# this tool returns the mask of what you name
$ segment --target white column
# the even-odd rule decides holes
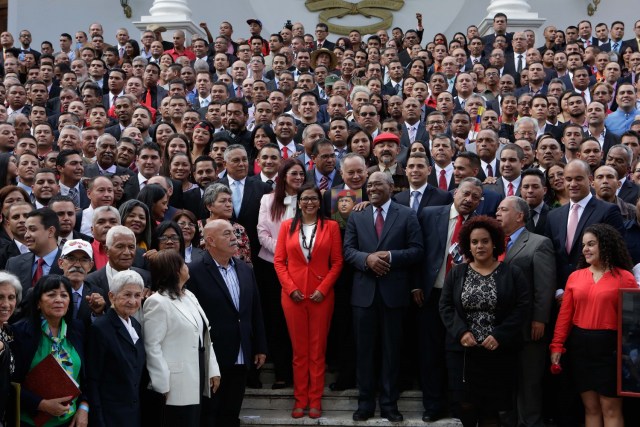
[[[191,20],[192,12],[187,3],[187,0],[154,0],[152,7],[149,10],[150,16],[157,18],[169,19],[173,21],[184,20]]]
[[[489,5],[487,8],[488,16],[492,17],[497,13],[501,12],[506,14],[510,18],[516,18],[523,14],[529,14],[531,7],[528,1],[524,0],[491,0]]]
[[[492,33],[492,24],[494,15],[498,13],[504,13],[508,19],[508,31],[512,31],[528,29],[532,29],[537,33],[539,29],[546,20],[545,18],[540,18],[536,12],[531,12],[531,6],[527,0],[490,0],[487,10],[487,15],[478,27],[480,34],[484,35]]]

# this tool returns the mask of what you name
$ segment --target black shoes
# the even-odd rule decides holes
[[[382,411],[381,412],[381,418],[384,418],[391,422],[399,422],[403,421],[403,415],[396,409],[392,409],[394,410]]]
[[[443,418],[445,418],[445,414],[442,412],[432,412],[424,411],[422,417],[422,421],[427,423],[431,423],[439,420]]]
[[[374,412],[368,412],[359,409],[354,412],[352,417],[353,421],[366,421],[370,418],[374,416]]]

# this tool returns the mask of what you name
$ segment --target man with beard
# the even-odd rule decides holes
[[[117,139],[121,138],[122,131],[131,124],[132,116],[136,100],[132,95],[125,95],[121,96],[118,96],[115,102],[115,113],[119,122],[112,126],[105,128],[105,133],[108,133],[112,135]]]
[[[44,207],[48,207],[51,198],[59,192],[59,186],[56,179],[56,171],[52,169],[48,169],[40,169],[36,172],[32,189],[35,200],[35,205],[36,209]]]
[[[564,147],[564,156],[566,161],[568,162],[574,159],[578,158],[578,153],[582,142],[584,137],[581,126],[575,124],[569,123],[564,127],[561,142]]]
[[[378,171],[383,172],[391,176],[394,183],[392,191],[394,195],[409,188],[409,182],[405,172],[401,165],[396,161],[400,151],[400,137],[391,133],[381,133],[374,139],[372,147],[373,153],[378,161],[378,165],[373,166],[368,169],[368,176]]]
[[[151,142],[152,140],[149,134],[149,129],[152,123],[152,114],[146,106],[142,105],[138,105],[133,111],[131,125],[135,127],[139,130],[142,135],[143,142]]]
[[[192,191],[188,191],[183,194],[184,205],[186,209],[194,213],[198,219],[204,220],[209,216],[209,212],[204,205],[202,200],[205,190],[210,184],[215,182],[218,178],[216,174],[216,165],[212,158],[208,156],[200,156],[194,160],[194,170],[193,174],[195,182],[198,186],[198,189]]]
[[[90,243],[80,239],[75,240],[69,240],[63,245],[58,264],[71,284],[72,291],[71,295],[73,318],[82,321],[86,326],[90,326],[93,319],[97,316],[103,315],[107,307],[106,300],[106,294],[103,289],[97,287],[93,287],[85,281],[89,272],[93,267],[93,251]]]
[[[248,107],[246,103],[240,99],[232,98],[226,101],[226,118],[225,133],[229,135],[234,143],[243,145],[249,151],[252,145],[251,134],[246,127],[246,123],[248,119]]]

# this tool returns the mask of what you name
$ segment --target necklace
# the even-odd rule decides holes
[[[311,250],[315,236],[317,228],[317,221],[311,224],[301,224],[300,229],[300,233],[302,240],[302,247],[308,251],[307,257],[308,261],[311,261]],[[309,240],[309,244],[307,244],[306,239],[306,237],[304,231],[304,225],[313,225],[313,227],[311,235]]]

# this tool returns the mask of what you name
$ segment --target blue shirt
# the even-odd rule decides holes
[[[637,109],[634,109],[628,113],[626,113],[620,109],[608,115],[605,121],[605,125],[607,129],[618,136],[622,135],[625,132],[629,129],[636,116],[638,113]]]
[[[57,255],[58,250],[57,246],[55,249],[43,257],[45,262],[42,267],[43,269],[43,275],[48,275]],[[34,262],[32,268],[32,276],[35,274],[39,257],[36,255],[34,258]]]
[[[337,171],[337,169],[335,169],[329,174],[325,176],[329,179],[328,187],[326,188],[332,188],[334,179]],[[314,168],[315,181],[317,186],[320,186],[321,180],[324,175],[320,173],[317,169],[318,168]]]
[[[513,245],[520,235],[525,229],[524,225],[512,233],[509,237],[510,239],[508,244],[506,248],[505,249],[505,253],[509,252],[508,251]]]

